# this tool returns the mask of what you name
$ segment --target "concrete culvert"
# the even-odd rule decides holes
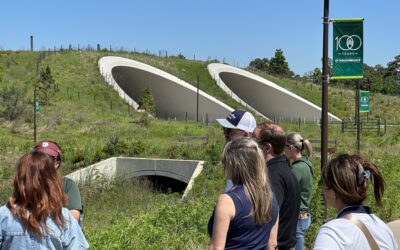
[[[201,173],[204,161],[188,160],[160,159],[137,158],[127,157],[113,157],[89,166],[72,173],[66,176],[83,185],[99,182],[109,182],[115,179],[127,179],[137,177],[147,177],[153,187],[164,192],[178,192],[183,194],[181,198],[184,198],[190,190],[194,182],[194,179]]]

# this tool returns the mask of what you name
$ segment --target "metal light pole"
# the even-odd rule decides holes
[[[327,152],[328,144],[328,91],[329,75],[328,56],[329,40],[328,42],[329,36],[329,0],[324,0],[324,5],[323,28],[323,55],[322,78],[322,101],[321,124],[321,169],[327,165],[328,157],[328,150]],[[327,210],[326,205],[324,200],[324,218],[327,218]]]
[[[356,140],[357,154],[361,153],[360,152],[360,134],[361,128],[360,109],[360,84],[359,80],[356,80],[356,100],[355,104],[356,124]]]
[[[321,168],[327,164],[327,153],[328,131],[328,90],[329,76],[328,53],[328,49],[329,45],[328,41],[329,37],[329,0],[324,0],[324,6],[323,29],[323,49],[322,86],[322,109],[321,118],[322,122],[321,131]]]

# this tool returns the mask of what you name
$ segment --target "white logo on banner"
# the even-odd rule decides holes
[[[337,51],[340,47],[341,50],[346,51],[351,51],[358,50],[362,45],[362,40],[359,36],[355,35],[344,35],[340,38],[336,37],[337,43]],[[357,47],[354,47],[355,46]]]

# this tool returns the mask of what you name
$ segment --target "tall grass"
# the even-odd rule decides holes
[[[93,249],[204,249],[210,241],[205,227],[218,196],[223,190],[225,181],[219,161],[224,141],[219,125],[169,120],[153,120],[149,123],[144,123],[140,114],[131,109],[119,97],[102,79],[97,68],[97,61],[103,55],[117,55],[127,57],[153,65],[195,85],[199,76],[201,89],[235,107],[236,103],[218,89],[208,73],[205,62],[161,58],[135,53],[64,52],[60,53],[47,53],[40,67],[50,66],[55,80],[60,90],[50,97],[50,105],[41,107],[38,117],[38,140],[51,139],[60,143],[63,150],[63,159],[61,171],[65,174],[111,156],[130,156],[205,160],[206,164],[202,173],[196,180],[192,190],[183,202],[177,194],[166,194],[155,191],[145,182],[139,180],[116,182],[108,186],[96,186],[82,187],[85,212],[84,230]],[[28,112],[15,121],[0,120],[0,203],[5,204],[11,191],[11,179],[14,173],[13,167],[19,157],[33,147],[33,95],[32,80],[36,71],[35,64],[39,54],[30,52],[0,52],[0,86],[15,86],[26,91]],[[393,126],[383,135],[364,131],[362,135],[361,153],[368,156],[380,167],[386,182],[384,201],[385,210],[375,208],[372,198],[367,200],[367,204],[372,206],[377,214],[387,222],[400,217],[399,177],[396,168],[400,158],[398,154],[400,147],[400,127]],[[343,117],[352,117],[354,95],[352,90],[330,87],[330,112]],[[311,210],[313,217],[312,225],[307,235],[307,245],[311,247],[317,231],[323,220],[322,215],[323,208],[319,202],[320,192],[318,188],[320,160],[315,156],[312,160],[315,167],[314,197]],[[400,101],[399,97],[374,94],[371,101],[372,116],[381,116],[387,119],[400,116],[396,108]],[[316,103],[320,103],[320,89],[317,85],[264,76]],[[329,127],[329,138],[338,140],[338,152],[355,152],[355,133],[341,133],[340,124],[331,123]],[[287,131],[299,131],[305,138],[320,139],[320,127],[314,123],[285,122],[281,124]],[[178,144],[179,136],[209,136],[208,144]],[[328,216],[334,216],[334,211],[329,209]]]

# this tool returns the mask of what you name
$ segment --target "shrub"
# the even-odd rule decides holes
[[[145,87],[147,88],[144,88],[140,95],[138,103],[140,109],[143,109],[148,113],[152,115],[156,114],[155,113],[155,103],[150,87]]]
[[[120,140],[118,136],[112,136],[114,137],[110,137],[107,142],[105,147],[103,148],[103,152],[107,154],[107,156],[113,156],[122,154],[126,152],[127,148],[127,144],[125,141],[121,140]]]
[[[7,87],[2,89],[0,92],[1,104],[3,107],[2,116],[8,120],[14,120],[21,116],[26,108],[25,101],[26,103],[26,90],[20,89],[15,88],[17,87],[12,86],[11,87]]]
[[[128,146],[128,154],[133,156],[138,155],[139,155],[145,151],[145,145],[142,140],[136,140]]]

